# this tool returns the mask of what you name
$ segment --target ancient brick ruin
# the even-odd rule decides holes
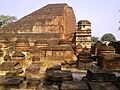
[[[14,51],[21,51],[25,56],[24,60],[25,59],[27,58],[30,59],[29,62],[33,61],[29,58],[31,58],[34,56],[39,56],[41,62],[45,63],[49,63],[47,64],[52,65],[55,63],[55,60],[57,64],[62,64],[60,63],[66,60],[73,60],[75,56],[71,45],[71,36],[76,30],[76,21],[73,9],[69,6],[68,5],[63,3],[64,4],[49,4],[38,10],[30,14],[11,24],[7,26],[0,29],[1,33],[1,46],[4,50],[6,47],[6,50],[3,56],[11,54],[12,55]],[[12,57],[13,59],[16,57]],[[23,61],[22,64],[24,61],[23,59]]]
[[[4,28],[2,29],[5,29],[0,31],[2,32],[6,32],[19,33],[23,32],[24,33],[34,32],[39,33],[60,33],[61,38],[63,38],[63,39],[68,37],[71,33],[75,32],[76,28],[76,21],[74,13],[72,8],[66,4],[62,3],[64,4],[49,4],[45,6],[38,10],[37,10],[30,14],[24,17],[16,22],[11,24]]]
[[[76,20],[73,9],[65,3],[61,4],[49,4],[39,9],[15,22],[10,24],[5,27],[0,28],[0,90],[8,89],[8,88],[12,89],[23,90],[116,90],[120,89],[120,70],[119,72],[120,66],[120,52],[119,48],[120,42],[112,42],[108,45],[110,46],[104,45],[100,42],[97,42],[91,49],[91,22],[87,20],[81,20],[76,24]]]

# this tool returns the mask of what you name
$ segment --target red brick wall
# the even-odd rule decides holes
[[[64,14],[65,26],[65,34],[67,35],[76,31],[76,20],[73,9],[72,8],[67,6],[65,9],[65,14],[64,12],[65,16]]]

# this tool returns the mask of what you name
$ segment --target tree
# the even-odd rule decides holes
[[[103,41],[110,41],[111,43],[111,41],[115,42],[116,40],[115,36],[111,33],[106,33],[108,34],[104,34],[101,39]]]
[[[2,21],[0,21],[0,28],[2,25]]]
[[[15,21],[16,20],[18,19],[14,16],[10,16],[8,15],[4,16],[6,15],[0,15],[0,27],[3,27]]]
[[[95,44],[98,40],[99,42],[99,37],[96,37],[94,36],[90,39],[92,40],[92,44]]]

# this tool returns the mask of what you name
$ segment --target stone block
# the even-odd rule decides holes
[[[46,72],[45,76],[46,80],[51,81],[68,81],[73,80],[72,72],[69,70],[50,70]]]
[[[94,62],[90,59],[80,59],[82,60],[77,60],[77,67],[81,69],[88,69],[92,67],[93,63]]]
[[[56,85],[40,85],[35,89],[38,90],[59,90],[58,86]]]
[[[10,71],[6,73],[6,76],[9,77],[17,76],[17,75],[16,71]]]
[[[27,78],[27,88],[36,87],[41,84],[41,79],[39,78]]]
[[[61,70],[61,65],[56,65],[52,67],[46,69],[46,72],[53,70]]]
[[[85,82],[83,81],[64,81],[63,83],[62,81],[61,90],[89,90],[89,89]]]
[[[32,64],[26,68],[25,73],[28,74],[38,74],[40,69],[40,66],[37,64]]]
[[[102,70],[98,69],[99,70],[95,69],[89,69],[87,72],[86,78],[90,81],[103,81],[107,82],[107,81],[111,82],[115,82],[116,80],[116,75],[113,73],[109,71]]]
[[[22,77],[17,76],[13,76],[11,77],[3,77],[1,81],[0,79],[0,85],[5,86],[3,87],[14,88],[20,88],[23,83],[24,78]]]
[[[18,65],[19,63],[15,61],[7,61],[3,62],[0,66],[0,70],[3,71],[9,71],[13,69],[13,67]]]
[[[90,82],[89,85],[90,83],[90,87],[91,89],[89,90],[119,90],[115,85],[110,82]]]

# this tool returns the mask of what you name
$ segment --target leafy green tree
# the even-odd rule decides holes
[[[0,27],[3,27],[15,21],[16,20],[18,19],[14,16],[4,15],[0,15]]]
[[[2,21],[0,21],[0,28],[2,25]]]
[[[99,37],[96,37],[94,36],[90,39],[92,40],[92,44],[95,44],[98,40],[99,42]]]
[[[115,36],[111,33],[106,33],[108,34],[104,34],[101,39],[103,41],[110,41],[111,43],[111,41],[115,42],[116,40]]]

